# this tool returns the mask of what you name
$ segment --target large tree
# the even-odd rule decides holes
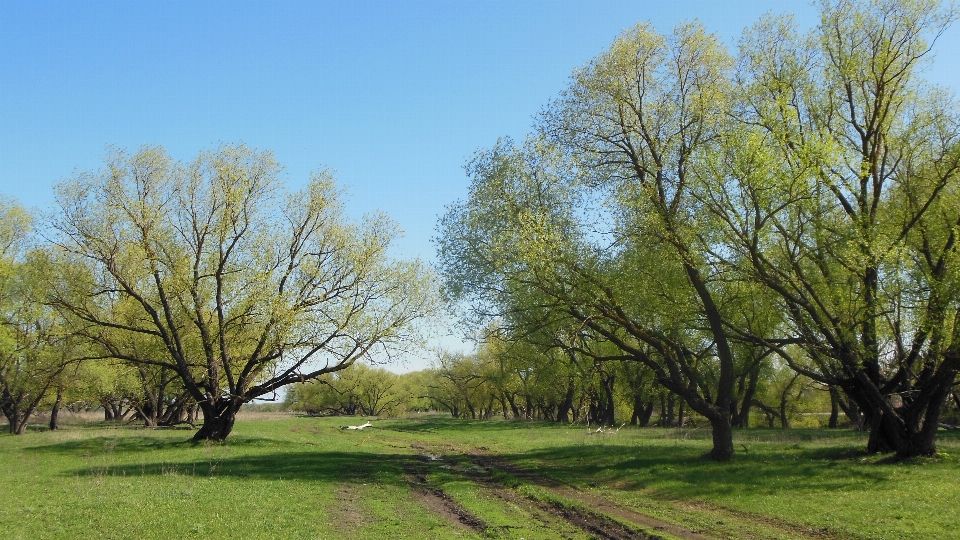
[[[712,224],[691,195],[696,173],[718,148],[721,130],[726,126],[731,60],[718,40],[696,24],[687,24],[664,36],[646,24],[624,32],[607,51],[573,74],[569,87],[545,111],[538,126],[541,136],[521,151],[499,148],[482,157],[482,166],[473,165],[476,185],[466,206],[454,207],[442,224],[441,254],[452,291],[479,292],[495,283],[511,294],[507,312],[519,306],[570,319],[591,338],[569,341],[576,352],[599,359],[640,361],[654,371],[660,384],[684,398],[691,408],[711,421],[714,440],[711,458],[726,461],[733,456],[731,421],[737,365],[723,304],[732,291],[725,286],[724,267],[713,253]],[[466,274],[460,270],[478,261],[499,277],[493,280],[481,273]],[[466,290],[464,284],[474,284],[474,291]],[[472,251],[455,245],[474,246]]]
[[[175,163],[159,147],[144,147],[131,156],[119,151],[110,156],[103,170],[81,174],[57,186],[58,212],[53,223],[59,245],[86,265],[88,278],[60,284],[54,292],[56,305],[88,325],[84,332],[116,359],[171,370],[202,411],[203,424],[193,439],[223,440],[231,431],[237,410],[252,399],[273,395],[278,388],[346,368],[362,357],[384,359],[416,341],[415,322],[434,308],[426,272],[419,262],[395,261],[387,253],[397,228],[383,215],[373,214],[357,225],[345,219],[335,183],[327,172],[315,174],[301,191],[288,194],[280,181],[281,168],[269,152],[258,152],[242,146],[222,146],[187,163]]]
[[[960,292],[956,239],[960,218],[960,123],[955,103],[941,90],[924,86],[915,76],[936,37],[957,14],[931,0],[901,1],[823,2],[821,24],[807,36],[800,36],[789,18],[766,17],[745,34],[739,57],[736,105],[731,111],[737,120],[725,134],[725,155],[701,181],[703,206],[724,222],[722,240],[728,260],[742,270],[743,279],[755,281],[773,293],[790,323],[754,341],[772,348],[797,371],[832,388],[841,388],[864,416],[870,429],[869,452],[895,452],[902,457],[933,453],[940,412],[953,386],[960,363]],[[783,346],[789,342],[799,343],[799,350]]]
[[[563,160],[541,140],[533,140],[519,150],[507,141],[478,156],[469,169],[474,176],[469,199],[450,208],[442,220],[438,242],[448,294],[478,316],[497,320],[500,333],[509,339],[529,341],[541,348],[552,346],[588,363],[627,360],[650,367],[660,384],[683,397],[693,409],[714,421],[714,459],[727,460],[733,453],[730,417],[736,363],[718,358],[712,332],[697,290],[691,283],[675,247],[656,234],[648,236],[629,231],[609,234],[598,228],[596,219],[566,171],[552,166]],[[702,293],[712,300],[718,297],[711,276]],[[601,368],[602,377],[612,390],[611,371]]]

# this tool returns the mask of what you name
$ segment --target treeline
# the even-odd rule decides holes
[[[466,168],[472,181],[466,199],[449,207],[440,224],[437,244],[447,300],[462,313],[465,327],[560,363],[602,366],[594,375],[602,392],[629,375],[616,375],[625,361],[680,399],[713,428],[712,459],[729,461],[734,451],[732,429],[752,406],[775,415],[776,401],[757,393],[765,373],[789,365],[799,385],[811,380],[870,433],[866,450],[905,457],[934,454],[941,418],[960,370],[960,114],[951,92],[925,83],[918,77],[937,36],[958,16],[955,9],[932,0],[822,1],[819,25],[801,34],[791,17],[766,15],[744,32],[734,53],[698,22],[684,24],[665,34],[644,23],[622,33],[607,50],[574,72],[567,87],[537,115],[533,133],[521,144],[506,139],[478,153]]]
[[[519,351],[507,342],[482,345],[477,354],[441,353],[429,369],[402,374],[360,363],[310,382],[295,385],[284,398],[283,409],[321,416],[347,416],[352,415],[398,417],[432,412],[449,414],[454,418],[488,420],[495,419],[548,421],[603,426],[701,427],[707,422],[672,392],[658,384],[654,373],[641,363],[623,361],[596,363],[591,359],[564,354],[558,349],[539,352],[532,350]],[[840,428],[865,429],[862,414],[840,394],[792,370],[785,363],[768,362],[760,364],[737,381],[734,427],[807,428]],[[950,420],[958,418],[955,400],[948,403]]]

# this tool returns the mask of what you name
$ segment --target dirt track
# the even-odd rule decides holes
[[[684,540],[700,540],[742,538],[852,539],[845,535],[837,535],[833,531],[803,529],[791,524],[707,504],[685,504],[678,506],[678,510],[715,516],[716,530],[693,530],[618,504],[592,492],[558,482],[545,476],[520,468],[481,447],[460,453],[454,448],[429,448],[420,444],[412,446],[420,459],[406,470],[414,491],[426,506],[459,526],[481,533],[487,532],[487,524],[470,513],[440,489],[429,487],[427,479],[432,469],[442,467],[474,482],[490,495],[526,509],[546,527],[557,532],[557,538],[564,537],[563,530],[578,529],[592,537],[612,540],[635,539],[662,539],[663,535]],[[550,494],[549,500],[539,500],[523,496],[514,489],[497,481],[505,473],[525,484],[534,485]],[[749,525],[754,532],[745,534],[741,528],[737,534],[722,526],[725,521]]]
[[[458,469],[450,465],[462,460],[439,457],[422,446],[417,446],[421,459],[417,465],[408,467],[407,472],[417,494],[427,506],[453,522],[481,533],[485,532],[487,527],[482,520],[470,514],[439,489],[423,487],[431,467],[443,467],[448,470],[454,470],[482,486],[484,490],[500,499],[528,509],[532,514],[538,515],[542,524],[549,528],[557,529],[558,537],[562,537],[561,530],[572,528],[581,530],[593,537],[610,540],[647,539],[651,540],[663,538],[654,531],[660,530],[685,540],[699,540],[707,538],[656,520],[645,521],[625,519],[626,512],[604,512],[594,511],[591,506],[576,498],[566,497],[564,488],[555,483],[524,473],[492,456],[478,453],[463,454],[473,466],[468,469]],[[524,497],[513,490],[496,482],[494,478],[494,471],[503,471],[543,488],[562,497],[575,500],[578,504],[570,505],[555,501],[539,501]],[[631,526],[623,521],[635,523],[638,527]]]

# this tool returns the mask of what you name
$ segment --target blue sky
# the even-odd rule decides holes
[[[743,28],[767,11],[796,13],[802,26],[815,24],[816,11],[807,0],[755,1],[468,1],[141,1],[27,2],[0,0],[0,193],[44,210],[52,204],[52,185],[75,172],[99,168],[108,144],[132,150],[144,144],[160,144],[176,159],[189,159],[220,142],[239,142],[275,152],[294,188],[306,181],[310,172],[325,167],[336,169],[339,182],[349,188],[348,210],[356,216],[377,208],[391,215],[406,232],[395,254],[432,260],[434,225],[444,206],[465,195],[468,181],[461,167],[474,150],[492,145],[500,135],[523,139],[536,112],[563,89],[571,71],[606,49],[620,31],[640,21],[651,21],[664,32],[683,20],[697,18],[732,45]],[[960,28],[955,26],[939,41],[939,59],[928,75],[932,80],[956,88],[960,71]]]
[[[601,52],[623,28],[647,19],[665,31],[684,19],[698,18],[732,44],[743,27],[768,10],[797,13],[802,24],[813,24],[816,11],[806,1],[542,2],[529,1],[151,2],[0,2],[0,192],[42,209],[52,203],[52,184],[78,171],[98,168],[109,144],[133,150],[143,144],[161,144],[177,159],[188,159],[220,142],[239,142],[275,152],[293,187],[305,181],[311,171],[330,166],[350,192],[348,207],[355,216],[379,208],[398,221],[407,234],[397,245],[397,254],[433,259],[430,237],[443,206],[465,195],[464,161],[478,148],[491,146],[500,135],[523,139],[534,114],[563,88],[571,71]],[[955,27],[942,41],[934,74],[948,80],[957,71],[958,33]]]

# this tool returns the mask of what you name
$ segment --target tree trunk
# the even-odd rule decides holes
[[[647,427],[650,423],[655,404],[653,400],[648,401],[643,412],[639,426],[642,427]]]
[[[11,425],[11,433],[15,435],[21,435],[25,433],[28,423],[28,416],[24,416],[20,418],[15,423]]]
[[[838,428],[839,410],[838,398],[836,389],[832,386],[829,386],[829,391],[831,399],[831,412],[828,425],[828,429],[834,429]]]
[[[900,395],[901,403],[892,402],[877,389],[866,384],[862,371],[859,376],[849,388],[844,388],[845,392],[864,414],[870,427],[867,449],[868,453],[895,453],[898,460],[919,456],[930,456],[936,454],[936,437],[941,414],[952,389],[956,374],[955,363],[957,359],[952,357],[941,365],[936,375],[927,377],[925,387],[915,387],[915,395]],[[924,379],[924,373],[920,373],[920,379]]]
[[[615,412],[614,391],[613,390],[615,376],[611,375],[605,377],[601,373],[601,380],[604,392],[604,417],[600,422],[606,425],[612,426],[616,425]]]
[[[8,423],[8,427],[9,433],[14,435],[18,434],[16,429],[19,422],[18,416],[14,413],[8,413],[5,409],[4,415],[7,419]]]
[[[759,377],[760,368],[759,363],[750,373],[747,387],[739,404],[740,408],[732,419],[732,426],[742,428],[750,428],[750,423],[749,418],[752,402],[755,395]],[[738,405],[734,399],[733,405],[734,409]]]
[[[864,416],[861,412],[859,407],[855,401],[852,400],[846,401],[839,399],[838,404],[850,421],[855,430],[860,431],[864,431],[867,427]]]
[[[197,442],[206,440],[217,441],[224,441],[232,430],[237,413],[244,402],[235,398],[221,398],[214,404],[206,402],[200,404],[203,420],[200,430],[194,435],[193,440]]]
[[[25,397],[21,394],[14,396],[5,388],[0,399],[0,409],[9,422],[9,432],[14,435],[22,435],[25,431],[29,421],[36,407],[46,390],[46,387],[34,399],[28,406],[24,406]]]
[[[732,436],[732,426],[728,414],[720,412],[707,418],[712,426],[713,447],[711,451],[704,456],[715,461],[724,462],[729,461],[733,458],[734,450]]]
[[[495,396],[491,394],[489,398],[488,403],[486,410],[483,415],[485,420],[489,420],[492,418],[493,414],[495,400]]]
[[[511,394],[507,394],[507,397],[510,407],[514,419],[517,420],[521,419],[521,414],[519,408],[516,404],[515,394],[509,393]]]
[[[570,419],[569,414],[574,409],[573,402],[575,388],[573,380],[570,380],[563,400],[558,409],[557,418],[557,422],[569,423]]]
[[[789,383],[781,393],[778,414],[782,429],[790,429],[790,424],[788,410],[791,395],[790,392],[796,382],[800,378],[800,373],[795,373]]]
[[[635,394],[633,400],[633,410],[631,416],[630,425],[639,425],[640,418],[642,414],[643,410],[643,403],[642,396],[638,394]]]
[[[946,400],[946,395],[934,397],[923,415],[912,415],[906,410],[900,419],[892,418],[881,411],[871,415],[870,432],[867,448],[868,453],[895,453],[898,460],[921,456],[932,456],[936,454],[936,436],[943,404]]]
[[[8,421],[9,433],[16,435],[22,435],[26,429],[30,415],[29,413],[25,413],[17,408],[11,406],[10,410],[4,410],[4,414]]]
[[[59,427],[58,422],[58,418],[63,398],[63,388],[58,388],[55,402],[52,408],[49,422],[49,426],[50,430],[57,430]]]
[[[764,414],[766,418],[769,428],[774,428],[775,421],[778,416],[778,412],[757,399],[754,399],[752,404],[761,410]]]
[[[674,395],[671,393],[665,397],[661,394],[661,400],[660,423],[661,427],[674,427],[675,416],[674,415],[674,410],[675,400]]]

